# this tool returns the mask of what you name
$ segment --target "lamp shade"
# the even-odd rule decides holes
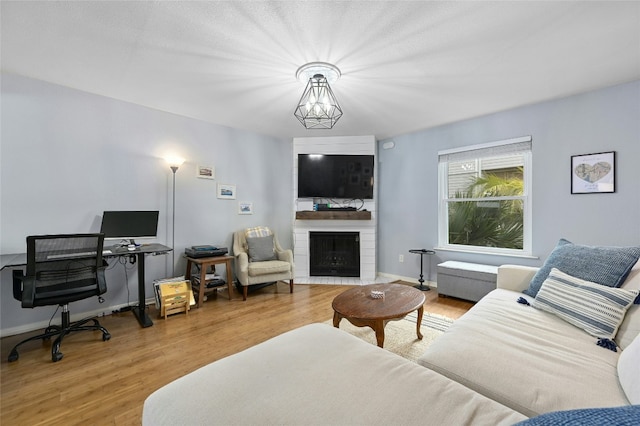
[[[314,74],[309,80],[302,96],[294,112],[294,116],[308,129],[331,129],[343,114],[337,100],[330,87],[326,77],[322,74]]]

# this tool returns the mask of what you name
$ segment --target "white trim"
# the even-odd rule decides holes
[[[527,135],[529,136],[524,136],[505,140],[497,141],[474,145],[438,151],[439,156],[469,151],[476,150],[491,148],[506,145],[524,142],[532,142],[532,135]]]
[[[531,147],[525,151],[521,151],[524,164],[524,192],[522,196],[493,197],[478,199],[451,200],[449,196],[448,183],[448,172],[449,160],[439,161],[451,154],[479,151],[484,149],[533,141],[531,136],[524,136],[516,138],[443,151],[439,151],[438,176],[438,244],[440,249],[458,252],[477,253],[516,257],[531,258],[532,252],[532,192],[531,188],[532,182],[532,151]],[[523,200],[523,246],[522,250],[501,248],[456,245],[448,243],[448,207],[450,202],[467,201],[514,200]]]

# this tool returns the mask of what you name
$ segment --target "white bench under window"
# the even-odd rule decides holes
[[[450,296],[473,301],[477,301],[496,288],[498,266],[454,261],[447,261],[437,265],[437,289],[439,295]]]

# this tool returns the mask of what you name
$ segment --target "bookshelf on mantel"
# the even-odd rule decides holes
[[[296,220],[371,220],[371,211],[349,211],[341,210],[331,211],[324,210],[322,211],[296,211]]]

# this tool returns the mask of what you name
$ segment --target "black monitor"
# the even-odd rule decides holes
[[[159,211],[105,211],[102,218],[101,231],[105,235],[105,239],[109,239],[130,240],[130,244],[135,244],[135,239],[140,238],[156,238],[157,232]]]

